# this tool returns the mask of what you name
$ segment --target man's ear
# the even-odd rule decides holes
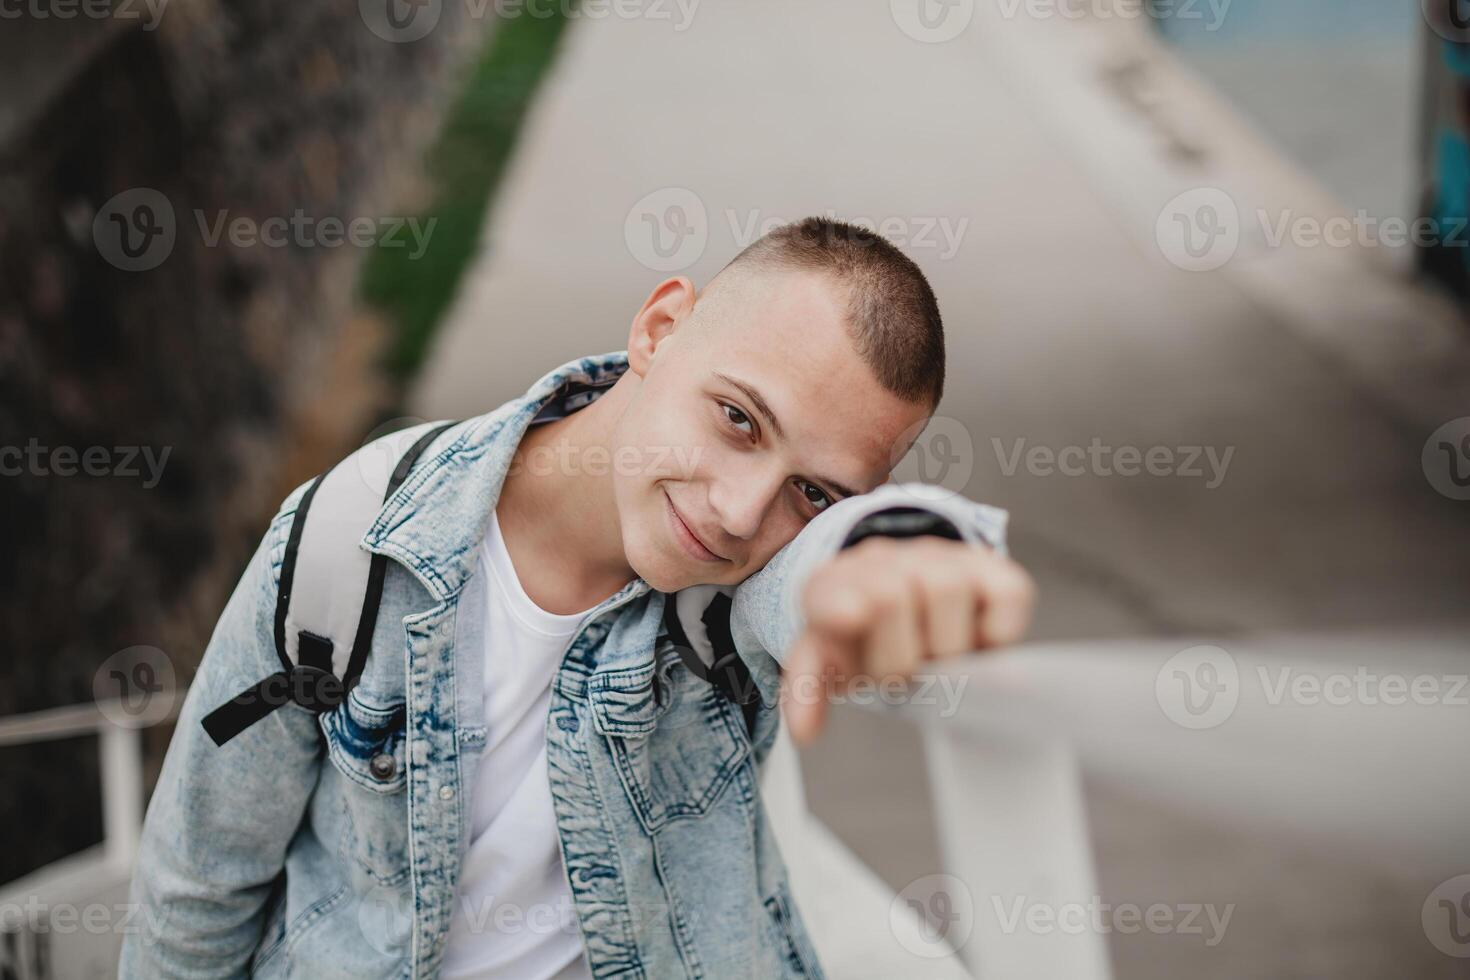
[[[692,312],[696,297],[696,289],[689,277],[677,276],[664,280],[654,288],[633,320],[628,341],[629,368],[640,377],[645,375],[658,348]]]

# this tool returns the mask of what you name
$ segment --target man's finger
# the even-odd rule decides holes
[[[804,632],[792,646],[782,677],[782,711],[793,738],[798,744],[807,744],[819,734],[825,723],[828,692],[828,676],[831,672],[820,645],[809,632]]]
[[[861,669],[876,679],[895,674],[906,675],[918,667],[924,651],[924,646],[916,581],[910,569],[900,569],[888,573],[871,587],[872,626],[863,641]]]
[[[1023,636],[1030,622],[1035,600],[1035,585],[1028,573],[1013,561],[995,555],[995,560],[977,563],[975,567],[976,587],[981,597],[981,605],[974,622],[974,645],[977,650],[1014,643]]]
[[[948,565],[923,567],[919,572],[923,598],[920,614],[927,652],[936,659],[960,655],[973,649],[976,628],[975,621],[980,598],[975,593],[975,585],[970,576],[955,573]]]

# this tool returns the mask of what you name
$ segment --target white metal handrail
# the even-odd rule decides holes
[[[967,885],[973,905],[974,932],[956,946],[970,974],[992,980],[1040,976],[1109,980],[1106,937],[1089,929],[1044,932],[1000,927],[987,902],[1019,897],[1054,908],[1086,904],[1098,894],[1080,778],[1084,770],[1125,782],[1133,792],[1232,824],[1348,842],[1409,872],[1448,876],[1457,873],[1470,850],[1470,774],[1467,657],[1459,632],[1276,635],[1226,641],[1152,640],[1027,646],[959,659],[936,673],[957,696],[942,703],[914,698],[871,701],[875,709],[918,726],[923,736],[946,872]],[[174,697],[166,715],[119,726],[120,704],[82,705],[0,720],[0,747],[97,732],[103,764],[104,844],[0,887],[0,910],[39,895],[47,903],[67,902],[130,876],[142,817],[140,728],[173,715]],[[843,883],[839,902],[862,900],[873,907],[828,919],[823,955],[865,932],[910,928],[894,910],[900,900],[807,813],[796,757],[783,734],[763,776],[765,803],[792,869],[794,888],[813,897],[812,883]],[[909,975],[949,975],[916,957]],[[1181,699],[1211,691],[1226,700],[1221,707]]]
[[[84,934],[95,941],[62,948],[50,945],[49,929],[33,918],[63,912],[74,922],[77,912],[125,889],[131,877],[144,817],[142,729],[174,718],[182,698],[159,695],[145,704],[142,711],[120,698],[0,718],[0,748],[96,734],[98,742],[104,836],[102,842],[0,886],[0,935],[15,934],[19,941],[5,944],[0,960],[8,975],[28,980],[65,976],[110,976],[114,973],[118,933]]]
[[[1470,850],[1470,757],[1463,749],[1470,741],[1470,663],[1460,631],[1412,633],[1293,634],[1224,641],[1153,640],[1027,646],[949,663],[940,674],[962,691],[949,714],[932,703],[872,700],[872,706],[921,728],[946,867],[974,895],[974,935],[958,950],[973,974],[991,980],[1045,976],[1108,980],[1105,936],[1086,928],[1068,932],[1002,928],[988,902],[1021,898],[1056,909],[1095,900],[1097,890],[1080,779],[1083,769],[1125,783],[1133,793],[1249,829],[1285,832],[1313,842],[1340,841],[1405,873],[1442,878],[1459,873]]]

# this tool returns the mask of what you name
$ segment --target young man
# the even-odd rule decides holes
[[[362,678],[331,711],[286,704],[217,746],[200,727],[205,714],[277,667],[276,598],[304,486],[286,500],[223,614],[188,695],[146,822],[132,899],[158,909],[161,932],[126,937],[122,978],[257,976],[323,978],[820,977],[760,800],[758,776],[783,714],[799,741],[821,728],[826,696],[855,674],[910,674],[924,661],[1018,640],[1030,617],[1032,582],[1003,552],[1004,513],[928,487],[885,483],[940,401],[945,366],[938,306],[920,270],[881,237],[815,218],[777,230],[748,248],[700,293],[682,276],[660,282],[634,317],[627,350],[575,360],[545,375],[521,398],[440,432],[374,515],[359,547],[388,560]],[[324,584],[295,566],[293,599]]]

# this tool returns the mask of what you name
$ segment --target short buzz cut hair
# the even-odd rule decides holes
[[[945,372],[945,350],[943,328],[937,301],[925,275],[909,257],[881,235],[853,224],[816,216],[778,227],[744,249],[725,268],[748,265],[756,269],[803,270],[827,274],[847,290],[849,331],[857,351],[885,389],[912,403],[927,402],[931,414],[942,398]]]

